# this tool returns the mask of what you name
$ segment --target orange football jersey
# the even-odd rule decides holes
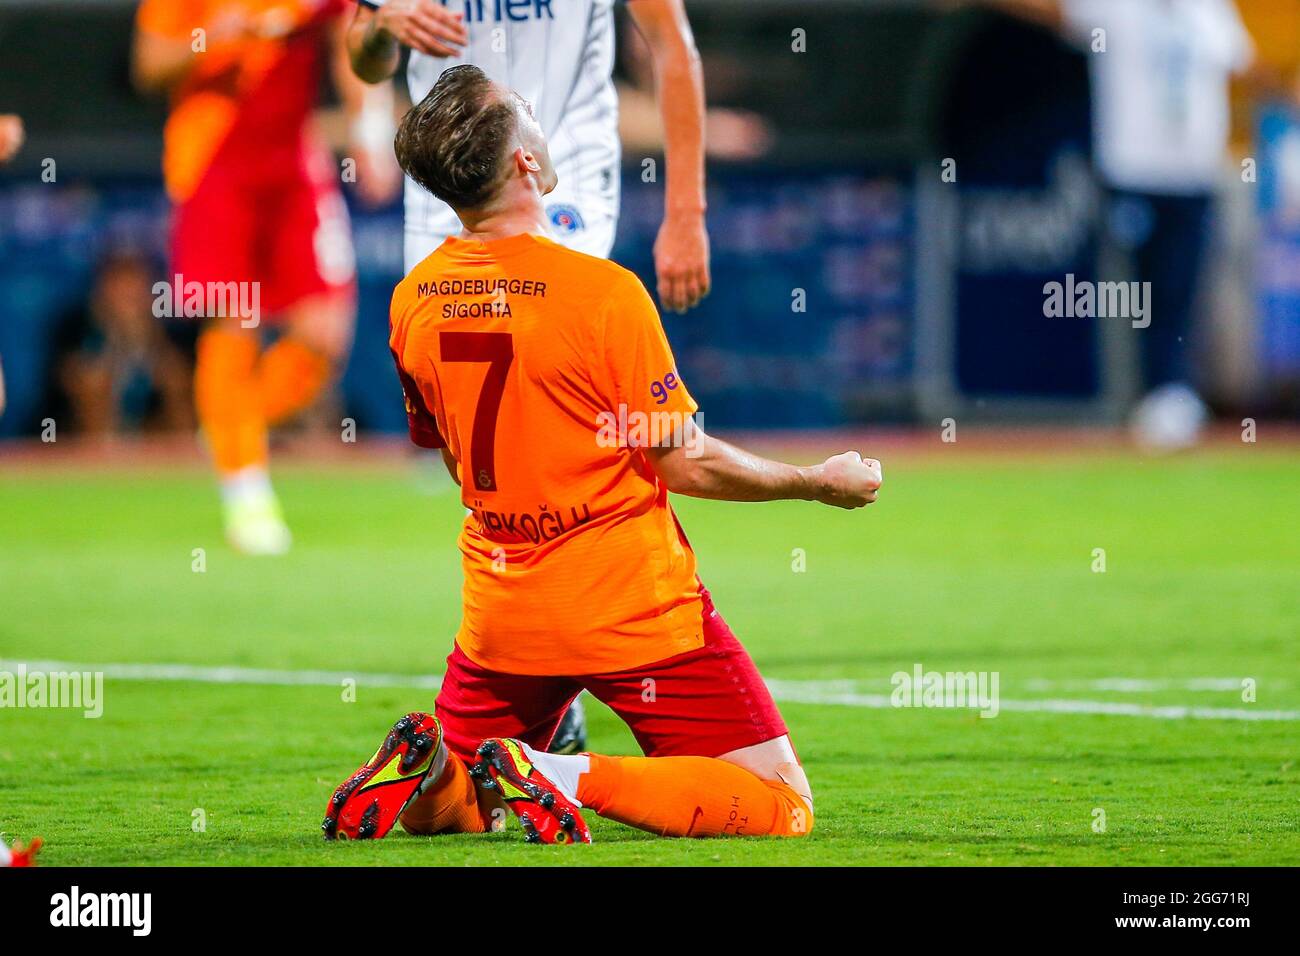
[[[413,441],[426,447],[446,446],[457,461],[467,515],[459,538],[464,573],[463,620],[456,641],[470,659],[489,669],[514,674],[575,675],[620,671],[702,647],[702,608],[693,553],[668,503],[667,492],[636,445],[659,443],[698,408],[677,374],[671,351],[650,296],[635,275],[609,261],[574,252],[540,236],[521,235],[487,243],[451,237],[398,284],[392,300],[390,343],[404,388]]]

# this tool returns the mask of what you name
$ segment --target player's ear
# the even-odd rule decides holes
[[[516,150],[516,162],[521,172],[537,174],[541,172],[541,166],[535,154],[521,147]]]

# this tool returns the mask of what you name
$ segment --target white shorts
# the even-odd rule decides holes
[[[564,187],[562,178],[560,185],[543,199],[551,237],[556,241],[574,250],[607,259],[614,243],[617,222],[619,201],[618,193],[586,191],[580,199]],[[426,207],[421,216],[405,216],[404,247],[404,265],[407,272],[438,248],[447,237],[460,234],[462,226],[454,212],[442,202]]]

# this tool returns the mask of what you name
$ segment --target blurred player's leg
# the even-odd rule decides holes
[[[276,225],[270,244],[273,249],[265,268],[274,286],[265,297],[278,312],[278,322],[284,334],[264,352],[257,374],[263,413],[269,424],[277,424],[306,409],[319,397],[346,360],[352,344],[356,312],[355,265],[349,217],[324,150],[305,149],[303,167],[294,187],[276,196],[276,208],[267,212]]]
[[[262,413],[267,423],[273,426],[290,419],[310,406],[324,390],[346,358],[355,324],[355,305],[350,295],[316,297],[292,308],[286,321],[286,332],[263,353],[257,369],[257,377]]]
[[[584,706],[580,697],[576,697],[565,714],[547,750],[559,754],[574,754],[586,749],[587,724]]]
[[[1165,196],[1118,192],[1115,200],[1116,216],[1135,220],[1141,231],[1132,243],[1137,282],[1149,283],[1150,326],[1140,331],[1141,361],[1145,395],[1133,413],[1132,426],[1138,442],[1146,447],[1159,450],[1175,450],[1196,444],[1208,416],[1207,408],[1195,389],[1191,370],[1190,343],[1196,298],[1201,285],[1201,266],[1207,254],[1211,199],[1205,196]]]
[[[261,341],[254,330],[242,328],[237,318],[212,322],[199,337],[195,375],[196,409],[206,443],[218,474],[227,536],[234,548],[249,554],[281,554],[289,548],[291,540],[270,483],[268,468],[267,429],[257,382],[257,365]]]
[[[290,537],[271,487],[268,469],[267,429],[257,383],[257,367],[261,346],[261,328],[267,305],[256,252],[260,236],[269,226],[262,210],[251,200],[238,163],[213,163],[194,190],[177,206],[172,239],[172,267],[181,288],[239,288],[235,301],[216,301],[205,297],[203,313],[210,317],[198,340],[194,384],[197,413],[204,440],[218,475],[227,540],[239,551],[251,554],[281,554],[290,547]]]
[[[254,555],[283,554],[291,545],[291,536],[272,488],[268,468],[267,430],[304,410],[320,396],[348,355],[355,326],[355,274],[349,220],[326,153],[310,141],[297,152],[300,165],[232,210],[218,179],[212,189],[200,191],[182,212],[180,236],[193,273],[206,276],[255,276],[260,310],[255,322],[225,320],[206,330],[200,342],[196,379],[200,420],[220,478],[227,538],[237,550]],[[276,323],[281,334],[263,353],[259,345],[263,320]],[[219,243],[208,238],[214,224],[237,223],[241,228],[225,230]]]

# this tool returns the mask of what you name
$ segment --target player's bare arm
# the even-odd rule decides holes
[[[665,215],[654,248],[658,293],[664,308],[681,313],[697,304],[709,291],[711,283],[709,242],[705,224],[704,128],[705,122],[705,103],[702,67],[682,0],[637,0],[628,4],[629,13],[648,44],[654,66],[655,84],[665,136],[666,182]]]
[[[360,1],[348,32],[348,48],[354,73],[367,83],[379,83],[392,77],[397,71],[403,46],[436,57],[456,56],[469,40],[462,13],[453,11],[433,0],[389,0],[376,8]]]
[[[880,463],[852,451],[831,457],[819,465],[802,467],[767,459],[705,434],[692,418],[688,420],[669,445],[646,448],[645,453],[655,472],[671,492],[697,498],[738,501],[810,500],[848,509],[859,508],[874,502],[883,481]]]

